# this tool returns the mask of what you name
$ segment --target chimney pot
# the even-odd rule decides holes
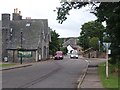
[[[19,11],[19,15],[21,15],[21,11]]]
[[[16,8],[16,13],[18,13],[18,8]]]
[[[14,10],[14,14],[16,12],[15,8]]]

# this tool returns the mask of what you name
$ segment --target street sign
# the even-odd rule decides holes
[[[108,54],[111,54],[111,50],[108,50]]]
[[[107,51],[109,47],[110,47],[111,43],[109,43],[103,42],[103,44],[106,49]]]

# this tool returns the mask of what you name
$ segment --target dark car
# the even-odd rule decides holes
[[[61,51],[57,51],[55,54],[54,59],[57,60],[62,60],[63,58],[63,52]]]

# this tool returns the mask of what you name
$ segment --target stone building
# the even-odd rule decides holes
[[[0,20],[0,63],[2,60],[2,22]]]
[[[67,47],[68,51],[68,53],[69,55],[71,51],[76,50],[78,54],[82,54],[82,46],[81,48],[78,44],[77,46],[78,41],[77,43],[77,37],[71,37],[69,38],[64,38],[64,42],[63,45],[62,43],[63,47]]]
[[[17,9],[14,9],[14,13],[12,15],[12,21],[10,18],[11,15],[7,13],[2,14],[2,37],[0,39],[2,38],[2,59],[4,62],[4,59],[6,56],[9,62],[20,62],[21,59],[21,57],[23,62],[32,62],[41,60],[45,60],[45,59],[49,58],[49,42],[51,37],[50,36],[50,29],[48,27],[48,20],[46,19],[34,19],[28,18],[26,19],[22,19],[21,12],[19,11],[18,13]]]

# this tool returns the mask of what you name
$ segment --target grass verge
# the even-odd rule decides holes
[[[105,63],[103,63],[99,65],[99,73],[102,84],[104,88],[110,88],[107,90],[111,89],[109,90],[113,89],[111,90],[118,90],[118,73],[113,71],[115,67],[116,69],[117,67],[116,66],[109,64],[109,72],[108,76],[109,75],[107,80],[106,78],[106,68]]]
[[[0,67],[10,67],[15,65],[17,64],[0,64]]]

